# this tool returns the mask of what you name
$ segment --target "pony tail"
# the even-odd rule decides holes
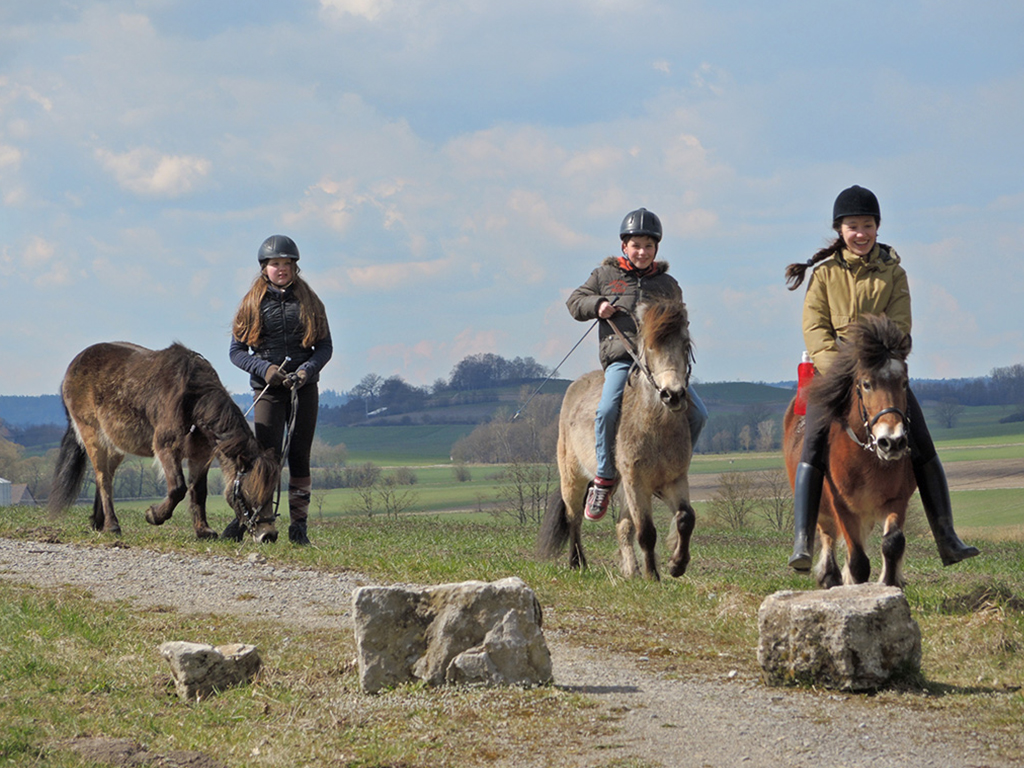
[[[817,251],[812,257],[805,262],[801,263],[793,263],[787,266],[785,273],[786,280],[789,290],[794,290],[800,286],[804,280],[807,269],[812,267],[823,260],[832,256],[841,250],[843,243],[842,238],[836,238],[830,245]]]

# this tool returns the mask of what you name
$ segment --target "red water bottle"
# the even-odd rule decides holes
[[[814,366],[808,352],[804,351],[801,362],[798,366],[798,384],[797,393],[794,406],[794,413],[798,415],[806,415],[806,388],[810,383],[814,375]]]

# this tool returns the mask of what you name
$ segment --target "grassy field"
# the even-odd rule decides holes
[[[351,630],[316,631],[222,616],[197,619],[166,607],[142,611],[97,602],[81,590],[31,588],[0,582],[0,723],[0,763],[19,766],[82,766],[54,744],[84,733],[144,741],[153,752],[196,749],[233,766],[337,765],[370,768],[512,763],[524,743],[537,755],[584,749],[595,734],[614,732],[614,723],[594,719],[588,697],[556,688],[533,690],[429,690],[415,685],[372,697],[359,694]],[[416,515],[393,519],[346,518],[312,525],[313,549],[280,544],[259,549],[272,564],[361,572],[384,582],[437,583],[518,575],[534,588],[544,608],[545,630],[578,644],[627,655],[643,668],[680,678],[718,676],[735,671],[749,680],[758,678],[756,610],[765,596],[781,589],[809,589],[809,581],[786,570],[789,536],[758,531],[726,531],[700,521],[694,537],[693,561],[686,577],[657,584],[618,576],[613,525],[589,526],[585,540],[592,569],[580,574],[568,571],[564,561],[538,561],[533,555],[535,527],[487,516]],[[1024,695],[1024,541],[984,540],[983,556],[948,569],[941,567],[930,539],[918,536],[908,541],[906,594],[924,636],[922,674],[898,687],[864,699],[864,705],[925,708],[984,736],[1000,756],[1024,761]],[[206,642],[255,642],[269,666],[256,683],[186,707],[176,700],[157,646],[166,639],[192,638],[200,626]],[[245,558],[256,546],[195,542],[184,519],[156,529],[129,513],[122,518],[125,546]],[[0,535],[29,540],[38,536],[92,546],[109,545],[109,539],[86,530],[85,510],[47,522],[27,508],[16,508],[0,520]],[[623,766],[595,756],[593,765]]]
[[[167,606],[141,611],[98,602],[81,589],[44,589],[0,582],[0,764],[16,766],[83,766],[84,762],[54,745],[84,733],[144,741],[153,752],[196,749],[232,766],[340,765],[355,768],[411,768],[512,763],[524,743],[539,755],[586,749],[596,734],[614,733],[615,723],[596,719],[588,697],[554,687],[531,690],[430,690],[414,686],[369,698],[358,691],[351,630],[315,631],[224,616],[194,618]],[[785,568],[791,537],[755,526],[738,532],[712,526],[705,505],[698,505],[691,566],[684,578],[656,583],[623,580],[618,573],[614,529],[610,522],[588,526],[584,542],[592,568],[582,574],[568,571],[565,556],[555,562],[539,561],[533,554],[537,526],[482,511],[498,495],[500,467],[469,467],[471,480],[458,483],[450,466],[429,466],[422,451],[412,464],[418,481],[407,488],[418,497],[409,514],[394,519],[357,513],[351,491],[331,491],[313,503],[310,549],[279,543],[259,550],[272,564],[360,572],[383,582],[435,583],[520,576],[535,590],[544,608],[545,631],[579,644],[627,655],[643,668],[680,678],[720,676],[732,671],[756,680],[757,608],[766,596],[781,589],[809,589],[810,581]],[[954,492],[953,499],[960,533],[983,550],[981,557],[944,569],[920,518],[908,537],[906,594],[924,638],[921,676],[862,700],[865,706],[897,705],[929,711],[983,737],[1007,761],[1024,759],[1024,488]],[[187,707],[176,700],[156,648],[163,640],[193,637],[200,626],[207,642],[245,641],[257,644],[269,665],[257,682]],[[168,525],[155,529],[143,521],[144,502],[119,504],[124,546],[243,558],[257,551],[252,543],[196,542],[183,508]],[[952,435],[935,429],[944,462],[1024,458],[1024,427],[993,428],[994,413]],[[0,537],[110,546],[112,539],[89,531],[85,507],[52,520],[35,508],[10,508],[0,518]],[[693,472],[706,474],[763,469],[782,465],[778,453],[695,457]],[[378,452],[379,464],[400,464],[398,444],[415,440],[408,431]],[[210,519],[215,528],[227,524],[228,508],[220,497],[210,500]],[[596,754],[592,764],[612,768],[655,768],[646,764],[613,762]],[[662,557],[668,513],[657,510]],[[876,535],[869,548],[877,576],[880,544]]]

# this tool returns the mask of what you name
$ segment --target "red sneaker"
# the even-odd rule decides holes
[[[604,478],[596,477],[588,490],[584,512],[586,519],[594,521],[599,520],[606,514],[616,484],[615,480],[608,480]]]

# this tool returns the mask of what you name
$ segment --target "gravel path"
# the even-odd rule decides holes
[[[633,758],[664,766],[763,766],[769,768],[829,765],[838,768],[924,768],[935,767],[996,768],[1019,764],[1000,759],[981,736],[947,709],[931,710],[916,696],[909,706],[881,702],[873,697],[764,687],[758,680],[736,675],[719,679],[669,679],[640,670],[631,659],[572,646],[564,636],[548,632],[557,686],[586,694],[599,703],[594,717],[619,722],[622,731],[594,746],[596,751],[578,765]],[[136,548],[79,546],[0,539],[0,579],[43,586],[73,586],[88,589],[97,600],[129,602],[139,606],[173,606],[183,612],[249,615],[309,627],[336,627],[350,622],[352,589],[372,581],[354,574],[335,574],[274,566],[255,553],[247,561],[214,555],[163,554]]]

